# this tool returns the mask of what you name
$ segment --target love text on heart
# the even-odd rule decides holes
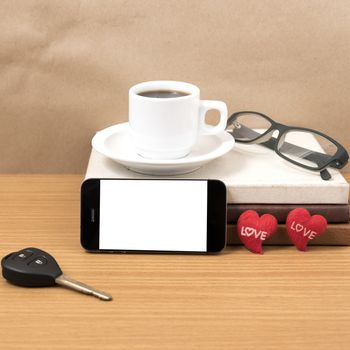
[[[298,233],[302,233],[304,237],[308,237],[311,241],[317,234],[316,232],[311,230],[312,229],[308,229],[303,225],[294,221],[293,221],[291,225],[291,229],[295,230]]]
[[[241,236],[245,236],[250,237],[260,238],[261,240],[265,240],[267,237],[267,233],[268,232],[255,229],[256,228],[242,226],[241,231]]]

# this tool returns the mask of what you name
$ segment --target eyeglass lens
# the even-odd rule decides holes
[[[246,114],[238,116],[231,125],[228,125],[228,129],[237,141],[252,141],[260,137],[264,133],[271,127],[271,123],[266,119],[257,114],[251,113],[253,114]]]
[[[283,134],[280,140],[277,148],[279,152],[289,159],[302,165],[317,169],[325,166],[335,154],[337,150],[337,146],[326,138],[318,134],[309,131],[291,130]]]
[[[305,131],[291,129],[282,135],[277,146],[277,150],[285,157],[301,165],[316,169],[320,169],[328,163],[337,150],[337,146],[326,138],[316,133]],[[249,113],[247,114],[239,115],[228,128],[228,129],[236,140],[237,141],[257,141],[272,125],[270,121],[259,115],[254,113]]]

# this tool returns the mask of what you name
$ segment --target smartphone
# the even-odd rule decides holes
[[[81,186],[81,244],[87,251],[98,252],[110,252],[191,253],[216,253],[224,249],[226,242],[226,185],[218,180],[170,179],[86,179]]]

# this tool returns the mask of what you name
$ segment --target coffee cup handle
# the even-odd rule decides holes
[[[226,104],[222,101],[210,100],[200,100],[200,117],[199,124],[200,132],[204,134],[217,134],[225,130],[227,123],[227,117],[228,113]],[[205,123],[205,117],[206,113],[210,110],[218,110],[220,113],[220,119],[217,125],[213,126]]]

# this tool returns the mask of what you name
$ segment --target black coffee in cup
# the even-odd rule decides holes
[[[152,90],[150,91],[146,91],[138,93],[139,96],[154,98],[173,98],[187,96],[191,94],[182,91],[170,90]]]

